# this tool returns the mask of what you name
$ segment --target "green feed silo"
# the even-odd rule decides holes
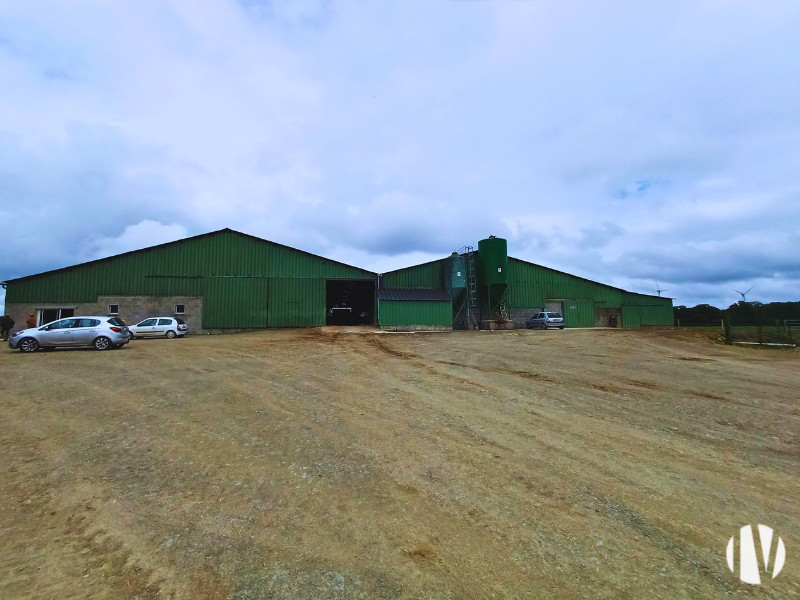
[[[480,263],[479,274],[479,293],[482,306],[487,312],[487,316],[491,319],[495,317],[502,320],[507,320],[505,301],[508,289],[508,263],[507,240],[492,236],[478,242],[478,251]]]
[[[454,252],[444,263],[444,271],[445,289],[450,293],[451,297],[456,297],[462,295],[467,288],[467,282],[466,261],[465,257]]]

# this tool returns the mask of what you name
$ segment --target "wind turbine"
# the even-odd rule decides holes
[[[750,292],[753,288],[753,286],[752,285],[749,289],[744,292],[739,291],[734,289],[733,291],[735,291],[741,295],[742,297],[742,302],[746,302],[746,294]]]
[[[661,289],[659,284],[656,281],[657,287],[657,292],[659,297],[660,297],[662,292],[669,291],[667,290]]]

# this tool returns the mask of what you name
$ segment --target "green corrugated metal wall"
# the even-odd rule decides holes
[[[203,326],[209,328],[277,327],[288,326],[319,326],[325,324],[325,279],[375,279],[371,272],[229,230],[208,234],[9,282],[6,303],[93,303],[101,295],[183,295],[203,297]],[[509,257],[508,261],[509,309],[543,308],[547,298],[578,302],[575,316],[570,319],[568,308],[563,309],[569,326],[591,326],[588,309],[592,302],[599,307],[615,308],[627,306],[628,319],[623,318],[622,327],[673,325],[672,300],[632,293]],[[444,288],[444,266],[446,258],[383,274],[382,287]],[[416,323],[436,325],[451,323],[452,313],[420,308],[420,318],[432,322]],[[382,302],[381,318],[408,320],[417,308],[389,307],[387,316]],[[422,302],[426,305],[448,303]]]
[[[374,279],[374,273],[229,230],[208,234],[55,271],[8,282],[6,303],[66,302],[93,303],[99,295],[187,295],[203,297],[203,328],[313,326],[325,324],[325,279]]]
[[[622,326],[625,328],[636,328],[644,326],[665,326],[673,324],[673,312],[671,307],[658,306],[654,305],[641,305],[637,306],[627,305],[623,305],[622,310]]]
[[[380,300],[380,326],[409,326],[413,325],[442,326],[453,325],[452,303],[447,301],[394,301]]]
[[[268,319],[268,303],[269,279],[263,278],[224,278],[204,281],[203,292],[204,306],[202,324],[204,328],[253,328],[266,327]],[[205,310],[206,305],[212,309]]]
[[[568,327],[590,327],[594,325],[594,307],[619,308],[625,305],[640,307],[636,318],[630,315],[627,322],[636,325],[628,325],[623,317],[623,327],[638,327],[642,325],[673,326],[673,312],[671,299],[633,293],[514,258],[508,257],[508,309],[544,308],[547,299],[560,300],[565,302],[564,314]],[[381,283],[383,287],[412,287],[439,288],[444,287],[443,266],[447,259],[443,259],[382,274]],[[567,302],[573,302],[577,308],[569,310]]]
[[[381,276],[381,287],[394,288],[445,288],[444,268],[446,259],[440,260],[392,271]]]
[[[663,298],[633,293],[513,258],[509,257],[508,267],[509,273],[509,308],[544,308],[547,299],[564,299],[565,320],[568,327],[591,327],[594,323],[593,306],[608,308],[623,308],[622,326],[626,328],[637,328],[642,325],[663,326],[672,326],[673,320],[672,299]],[[574,317],[570,314],[572,310],[568,308],[568,302],[577,302]],[[634,317],[632,307],[637,309]],[[627,311],[628,319],[624,319]]]
[[[325,314],[326,305],[325,286],[325,279],[284,279],[272,281],[270,286],[269,305],[269,327],[288,327],[299,326],[303,327],[324,326],[326,321]]]
[[[622,290],[617,289],[537,265],[509,257],[508,265],[509,275],[509,307],[514,308],[527,308],[544,307],[546,298],[581,299],[597,302],[605,301],[607,306],[622,306]]]
[[[638,328],[641,326],[640,311],[640,306],[622,305],[622,327],[631,329],[634,328]]]
[[[639,322],[642,327],[645,327],[651,325],[663,325],[663,312],[660,306],[643,306],[639,305]],[[672,325],[672,311],[670,311],[670,320],[669,324]]]
[[[576,299],[563,299],[563,313],[565,321],[565,326],[569,328],[577,328],[590,327],[594,326],[594,309],[592,300]]]

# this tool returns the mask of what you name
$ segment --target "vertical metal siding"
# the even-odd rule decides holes
[[[635,305],[624,305],[621,307],[622,315],[622,327],[628,329],[636,329],[641,326],[640,307]]]
[[[574,299],[563,299],[563,313],[565,321],[565,326],[569,328],[581,328],[594,326],[594,310],[592,300]]]
[[[326,308],[325,283],[324,279],[274,279],[270,281],[269,296],[269,327],[312,327],[325,325],[325,312]]]
[[[204,295],[204,327],[263,327],[266,320],[269,326],[308,326],[325,325],[325,278],[373,279],[373,273],[231,231],[222,231],[10,282],[6,294],[7,303],[65,302],[86,303],[95,302],[98,295]],[[547,298],[573,299],[582,303],[578,323],[590,323],[584,314],[584,303],[592,301],[608,308],[628,307],[629,319],[626,325],[623,312],[623,328],[632,324],[672,326],[672,299],[635,294],[509,257],[508,262],[509,308],[543,308]],[[386,287],[444,288],[445,259],[383,274],[382,285]],[[381,314],[387,309],[408,322],[417,307],[382,307]],[[452,315],[425,316],[423,308],[419,307],[421,318],[433,320],[437,325],[451,323]]]
[[[445,326],[452,325],[452,303],[443,301],[394,301],[380,300],[380,326],[407,326],[416,325]]]
[[[673,311],[671,306],[640,305],[640,320],[641,326],[673,326]]]
[[[445,288],[445,275],[446,259],[440,260],[409,267],[385,273],[381,276],[381,286],[395,288]]]
[[[564,273],[515,259],[509,258],[508,266],[509,274],[509,307],[514,308],[544,308],[546,298],[552,298],[590,300],[594,302],[606,302],[607,306],[620,306],[622,302],[622,291],[597,283],[586,280]]]
[[[306,299],[300,298],[296,317],[286,318],[276,309],[277,322],[308,324],[324,324],[325,299],[323,278],[374,279],[374,273],[230,231],[223,231],[142,250],[8,283],[6,303],[64,302],[87,303],[96,301],[98,295],[208,295],[204,303],[204,327],[230,327],[263,326],[264,298],[268,278],[316,279],[318,283],[294,288],[296,296],[306,289],[312,295]],[[246,283],[229,277],[261,278],[263,283]],[[228,315],[231,306],[236,306],[237,316]],[[313,312],[309,305],[316,302]]]
[[[269,284],[271,280],[264,278],[208,278],[203,295],[204,299],[202,324],[204,328],[267,328],[268,312]]]
[[[637,328],[642,325],[669,326],[673,325],[672,310],[672,299],[643,295],[625,291],[509,257],[509,307],[521,309],[526,308],[544,308],[546,299],[564,299],[566,326],[574,326],[570,322],[576,322],[575,318],[571,319],[566,304],[569,300],[580,301],[580,314],[577,321],[585,324],[580,326],[591,326],[594,322],[589,317],[589,308],[592,303],[608,308],[623,308],[623,328]],[[626,324],[625,314],[629,315]]]

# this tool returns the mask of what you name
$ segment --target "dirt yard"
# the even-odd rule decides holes
[[[573,330],[420,334],[362,334],[325,330],[292,330],[134,342],[119,351],[65,350],[27,355],[0,348],[0,598],[211,599],[298,598],[797,598],[800,591],[800,352],[725,347],[683,332]],[[727,540],[747,523],[770,525],[785,542],[787,558],[782,574],[758,587],[741,583],[726,567]]]

